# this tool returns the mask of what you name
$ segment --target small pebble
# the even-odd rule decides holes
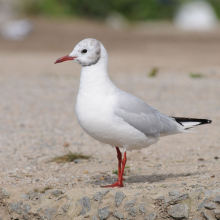
[[[207,203],[203,206],[207,209],[212,210],[217,208],[217,207],[214,203],[210,202],[208,203]]]
[[[147,213],[146,212],[146,210],[144,206],[144,205],[140,205],[139,207],[139,211],[143,214]]]
[[[9,198],[10,194],[9,192],[4,189],[5,188],[0,187],[0,199],[7,198]]]
[[[21,194],[21,198],[24,200],[29,200],[30,198],[30,196],[26,194]]]
[[[97,192],[93,195],[93,199],[96,201],[100,201],[109,191],[110,190],[106,190]]]
[[[219,188],[215,188],[217,189],[205,190],[205,196],[209,196],[213,194],[215,194],[219,192],[220,192],[220,189]]]
[[[135,205],[136,201],[137,200],[132,200],[125,202],[124,207],[125,210],[128,210]]]
[[[214,220],[214,219],[211,215],[204,211],[205,212],[202,212],[203,215],[206,220]]]
[[[179,195],[179,191],[175,190],[173,190],[169,192],[169,196],[175,196]]]
[[[219,209],[215,209],[213,212],[217,220],[220,220],[220,210]]]
[[[25,213],[29,211],[31,208],[32,207],[28,204],[24,204],[23,206],[22,204],[22,209]]]
[[[22,208],[21,207],[23,203],[24,202],[19,202],[17,203],[13,203],[9,204],[10,210],[12,212],[17,212],[15,213],[21,214],[22,212]]]
[[[121,204],[124,198],[126,197],[124,193],[120,191],[118,191],[115,196],[115,202],[117,207]]]
[[[146,220],[154,220],[155,219],[157,214],[155,213],[157,212],[153,212],[149,214],[143,219]]]
[[[168,210],[169,215],[175,219],[179,219],[184,218],[188,219],[189,215],[189,209],[188,205],[184,204],[177,204],[173,206]]]
[[[53,196],[54,195],[56,197],[57,197],[61,194],[63,194],[63,191],[61,190],[55,190],[51,192]]]
[[[220,204],[220,195],[219,195],[215,197],[212,201],[217,203]]]
[[[133,207],[129,209],[128,214],[132,216],[133,217],[135,217],[137,213],[137,208],[135,207]]]
[[[90,198],[86,196],[82,197],[79,201],[79,202],[82,206],[82,212],[81,210],[80,215],[84,215],[88,212],[90,211],[90,206],[91,208],[90,203]]]
[[[197,206],[197,211],[201,211],[201,210],[204,206],[206,202],[207,198],[206,198],[201,202],[203,203],[198,203]]]
[[[68,204],[64,204],[62,207],[62,209],[65,213],[66,212],[68,211],[71,204],[70,203],[66,203]]]
[[[101,209],[98,209],[98,213],[99,217],[101,220],[105,220],[109,217],[110,213],[108,209],[108,207],[105,207]]]
[[[119,212],[115,212],[114,215],[116,218],[120,219],[124,219],[124,215]]]
[[[185,194],[180,194],[176,196],[173,196],[165,198],[164,202],[165,206],[175,204],[180,201],[188,199],[189,196],[188,193],[183,193]]]
[[[49,207],[45,208],[44,212],[47,219],[51,220],[51,218],[52,220],[57,210],[55,209],[57,208],[52,208]]]

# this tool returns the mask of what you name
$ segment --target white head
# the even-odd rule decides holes
[[[90,38],[86,39],[85,39],[78,43],[70,54],[66,56],[60,58],[56,60],[55,64],[58,63],[69,60],[73,60],[82,66],[90,66],[96,64],[99,60],[101,56],[105,56],[104,57],[108,54],[102,44],[98,40]]]

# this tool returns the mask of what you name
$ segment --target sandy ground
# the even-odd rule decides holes
[[[165,114],[175,116],[206,118],[213,120],[213,124],[197,127],[196,132],[171,136],[163,138],[155,145],[140,151],[129,152],[127,165],[131,167],[126,173],[125,189],[154,186],[159,188],[163,184],[168,185],[185,183],[189,185],[200,183],[207,186],[219,180],[220,148],[220,65],[219,61],[220,47],[220,30],[210,33],[186,33],[174,30],[170,25],[165,24],[132,26],[123,30],[114,30],[103,25],[81,21],[64,21],[34,20],[35,30],[26,41],[14,42],[0,40],[0,167],[0,186],[9,189],[23,189],[27,191],[34,188],[47,187],[67,189],[78,188],[99,188],[102,184],[114,182],[116,176],[111,173],[117,169],[116,151],[110,147],[93,140],[80,128],[75,117],[74,108],[79,84],[80,68],[76,63],[68,62],[57,65],[53,64],[56,59],[71,52],[75,45],[81,40],[88,37],[93,37],[99,39],[109,52],[109,74],[114,83],[120,88],[142,99]],[[69,149],[73,152],[81,152],[92,157],[90,160],[73,163],[58,164],[47,160],[63,154],[65,142],[69,144]],[[148,73],[155,67],[159,69],[158,74],[152,78],[148,77]],[[203,74],[202,78],[193,78],[189,76],[190,72]]]

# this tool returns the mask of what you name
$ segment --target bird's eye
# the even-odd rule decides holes
[[[80,52],[84,53],[87,53],[87,49],[84,49]]]

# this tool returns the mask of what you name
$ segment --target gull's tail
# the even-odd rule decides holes
[[[173,117],[171,116],[174,120],[184,127],[184,129],[189,129],[199,125],[205,124],[209,124],[213,121],[206,119],[201,119],[191,118],[177,117]]]

